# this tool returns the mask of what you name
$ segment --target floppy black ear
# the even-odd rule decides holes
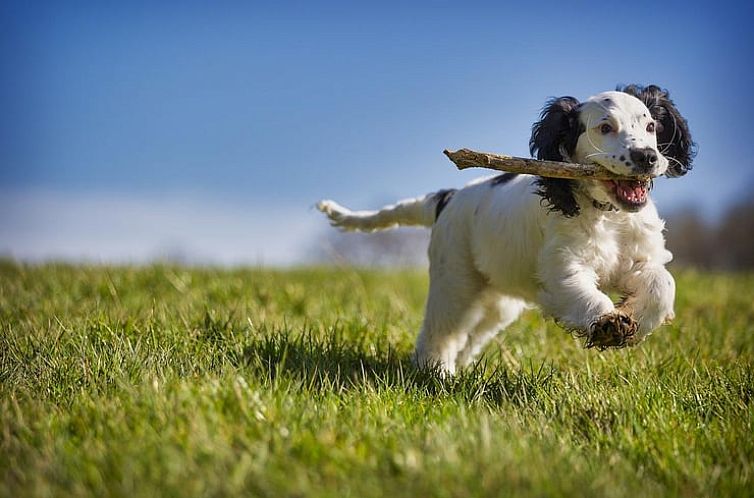
[[[583,132],[583,128],[578,119],[578,109],[579,103],[574,97],[560,97],[548,101],[540,115],[540,120],[532,126],[532,133],[529,143],[531,155],[541,160],[568,161],[575,150],[579,135]],[[541,196],[543,201],[548,207],[550,211],[558,211],[567,217],[572,217],[578,215],[580,210],[573,193],[573,180],[539,177],[536,182],[538,186],[537,194]]]
[[[693,167],[692,163],[696,152],[696,145],[692,140],[686,119],[682,116],[669,96],[669,92],[655,85],[644,87],[637,85],[628,85],[622,88],[618,86],[617,90],[625,92],[638,98],[646,105],[658,125],[657,130],[658,147],[661,153],[669,159],[669,166],[665,176],[672,177],[679,177],[684,175]]]
[[[574,97],[561,97],[549,100],[540,114],[540,120],[532,126],[532,133],[529,143],[531,155],[539,159],[558,161],[566,161],[570,158],[563,157],[561,147],[569,155],[573,153],[580,134],[582,130],[578,120],[578,109],[579,103]]]

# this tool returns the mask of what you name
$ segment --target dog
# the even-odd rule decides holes
[[[619,175],[638,179],[615,181],[559,179],[507,173],[473,182],[459,190],[443,190],[385,207],[377,211],[352,211],[328,199],[317,203],[317,208],[328,216],[332,225],[346,230],[375,231],[400,225],[432,227],[429,250],[430,280],[425,314],[413,357],[419,366],[437,366],[449,375],[470,364],[495,335],[517,319],[523,310],[536,306],[564,328],[585,339],[585,346],[601,349],[634,346],[674,316],[675,281],[664,266],[673,259],[663,240],[664,225],[650,197],[653,181],[641,179],[663,175],[674,179],[690,172],[695,149],[686,119],[681,115],[666,91],[657,86],[627,85],[580,102],[571,96],[548,100],[532,130],[529,152],[538,159],[582,163],[595,163]],[[624,297],[615,305],[607,293],[616,290]]]

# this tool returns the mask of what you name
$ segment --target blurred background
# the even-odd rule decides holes
[[[33,2],[4,0],[0,12],[0,257],[29,261],[63,260],[103,263],[142,263],[159,260],[198,264],[285,266],[329,262],[374,265],[424,265],[427,231],[404,230],[376,235],[343,235],[331,229],[313,206],[320,198],[333,198],[350,207],[369,208],[442,188],[460,186],[486,171],[458,172],[440,151],[460,147],[526,156],[530,128],[547,98],[568,94],[581,99],[623,83],[658,84],[667,89],[688,120],[699,151],[692,174],[677,180],[658,179],[653,196],[668,224],[668,242],[678,264],[728,270],[754,267],[754,161],[748,148],[754,52],[751,3],[625,2],[618,3],[542,2],[503,3],[393,2]]]

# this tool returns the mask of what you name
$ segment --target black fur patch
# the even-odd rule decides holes
[[[573,180],[547,177],[539,177],[535,182],[538,188],[535,193],[542,197],[541,203],[547,207],[550,212],[559,212],[566,217],[574,217],[580,214],[580,208],[575,198],[573,188]]]
[[[687,121],[680,113],[671,99],[668,92],[655,85],[643,86],[633,84],[624,86],[618,86],[617,90],[639,98],[647,107],[657,123],[656,133],[659,151],[666,157],[671,158],[666,176],[671,177],[684,176],[692,167],[692,162],[696,152],[696,145],[692,140]]]
[[[446,190],[441,190],[433,194],[433,198],[437,201],[435,212],[435,220],[437,220],[443,210],[450,201],[455,193],[457,192],[457,189],[444,189]]]
[[[562,97],[548,101],[540,116],[540,120],[533,125],[529,144],[531,154],[539,160],[568,161],[568,157],[563,157],[561,150],[565,150],[566,154],[573,155],[578,139],[584,128],[579,119],[579,101],[572,97]],[[573,180],[543,177],[539,177],[536,182],[537,188],[536,193],[542,197],[542,202],[548,207],[549,211],[557,211],[568,217],[578,216],[580,209],[573,192]]]
[[[515,173],[504,173],[494,178],[490,182],[490,186],[494,187],[504,185],[517,176],[519,176]]]

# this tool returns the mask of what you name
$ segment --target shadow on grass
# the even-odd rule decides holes
[[[279,379],[290,379],[300,382],[303,388],[316,392],[340,392],[354,390],[400,390],[422,396],[437,397],[457,397],[470,402],[480,401],[493,405],[509,402],[528,405],[548,389],[554,372],[551,366],[528,367],[512,373],[500,365],[492,366],[484,360],[452,377],[444,377],[437,368],[418,368],[413,365],[410,354],[397,351],[388,344],[358,343],[344,340],[338,333],[322,339],[309,332],[294,336],[289,334],[268,334],[243,349],[242,364],[272,381]]]

